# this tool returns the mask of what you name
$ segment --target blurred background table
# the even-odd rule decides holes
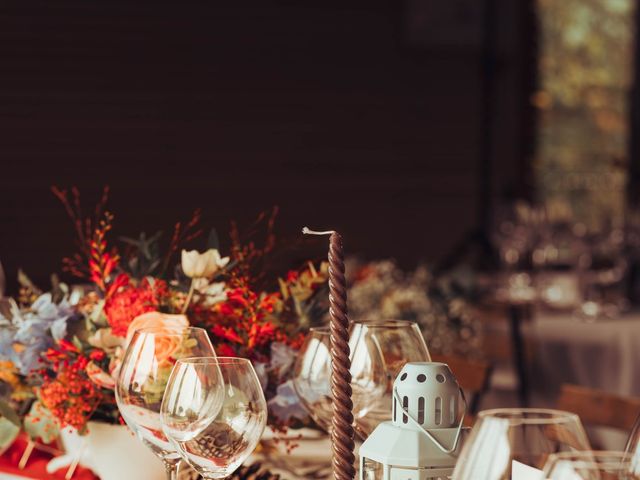
[[[586,323],[574,317],[571,313],[539,312],[527,328],[527,333],[533,341],[535,350],[532,381],[542,391],[549,393],[557,393],[564,382],[605,390],[614,394],[640,396],[640,348],[640,311],[632,311],[612,320],[602,320],[591,323]]]

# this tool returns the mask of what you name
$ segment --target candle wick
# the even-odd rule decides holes
[[[303,227],[302,232],[303,234],[318,235],[331,235],[335,233],[336,232],[332,230],[326,231],[315,231],[311,230],[307,227]]]

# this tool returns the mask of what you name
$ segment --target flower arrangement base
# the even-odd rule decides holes
[[[145,447],[126,426],[109,424],[97,422],[88,422],[88,435],[80,436],[75,430],[65,429],[61,432],[60,439],[66,453],[50,461],[47,469],[52,472],[62,468],[70,468],[78,459],[82,466],[89,468],[102,480],[120,480],[129,479],[162,480],[166,478],[165,471],[162,462]]]

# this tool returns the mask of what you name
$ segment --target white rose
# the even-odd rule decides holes
[[[182,269],[186,276],[193,278],[209,278],[229,263],[229,257],[221,257],[217,249],[210,249],[202,254],[195,250],[187,251],[182,249],[182,255],[181,259]]]

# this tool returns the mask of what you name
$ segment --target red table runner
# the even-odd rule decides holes
[[[47,463],[54,457],[49,453],[34,449],[24,469],[19,469],[18,465],[27,447],[27,441],[25,437],[21,435],[4,454],[0,456],[0,478],[2,473],[8,473],[17,476],[38,480],[57,480],[64,479],[68,469],[62,469],[52,474],[48,473],[46,469]],[[99,478],[88,469],[78,466],[73,476],[73,480],[99,480]]]

